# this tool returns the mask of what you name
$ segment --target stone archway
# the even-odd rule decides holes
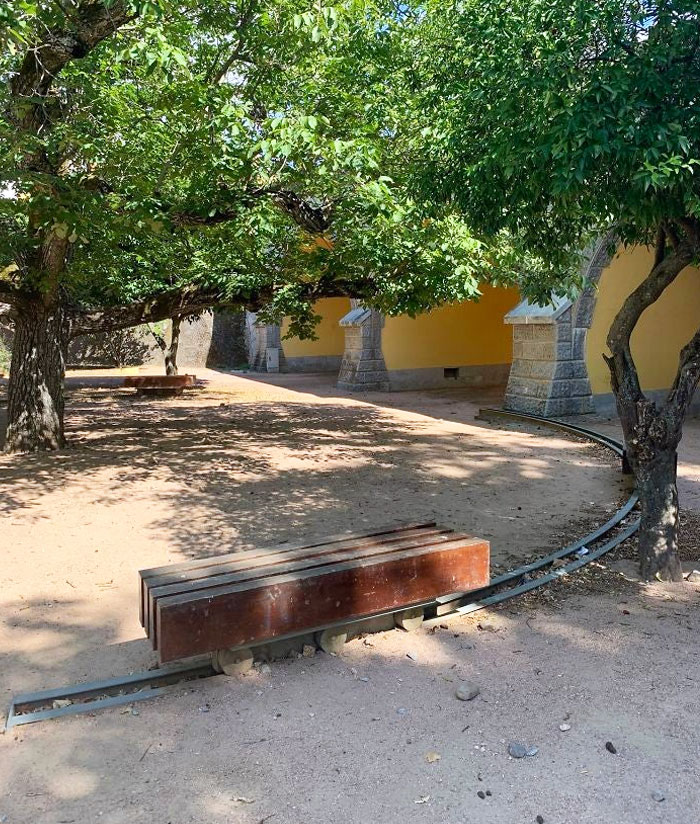
[[[594,412],[594,404],[586,363],[586,338],[592,323],[600,277],[612,257],[613,235],[609,234],[595,242],[586,253],[581,267],[585,286],[578,299],[558,298],[550,306],[540,306],[523,301],[504,318],[504,322],[513,326],[513,357],[504,404],[504,409],[548,416],[564,416]]]

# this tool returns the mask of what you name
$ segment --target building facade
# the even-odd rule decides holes
[[[561,299],[544,308],[521,300],[516,289],[485,287],[480,301],[447,305],[413,318],[407,316],[389,317],[342,297],[318,301],[314,310],[322,317],[314,342],[286,337],[287,321],[278,326],[258,326],[254,317],[248,316],[249,364],[258,370],[331,372],[337,374],[339,388],[349,391],[399,390],[459,386],[505,386],[505,408],[554,416],[595,412],[608,413],[615,409],[605,360],[607,330],[627,295],[648,275],[654,252],[643,247],[621,248],[610,256],[608,243],[603,239],[587,253],[583,271],[586,287],[576,300]],[[675,378],[680,350],[700,327],[700,269],[688,268],[642,316],[631,342],[643,389],[652,396],[661,397]]]

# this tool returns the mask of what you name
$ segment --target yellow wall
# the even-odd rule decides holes
[[[337,355],[342,356],[344,351],[344,331],[339,325],[339,320],[350,311],[350,302],[348,298],[330,298],[319,300],[314,307],[315,314],[321,315],[321,319],[316,328],[317,340],[301,340],[295,337],[281,340],[285,357],[299,357]],[[289,326],[289,321],[285,318],[282,324],[281,332],[284,339]]]
[[[420,315],[414,319],[407,316],[387,317],[383,333],[383,352],[387,370],[511,363],[512,357],[512,328],[503,323],[504,315],[519,302],[519,292],[515,289],[483,287],[483,295],[478,303],[468,302],[448,305]]]
[[[700,327],[700,270],[690,268],[685,270],[657,301],[643,313],[632,336],[632,353],[638,368],[643,390],[667,389],[672,383],[677,369],[680,350]],[[609,353],[605,341],[612,321],[625,298],[649,273],[654,258],[651,250],[641,247],[622,249],[603,272],[598,285],[598,296],[591,328],[587,336],[586,359],[593,394],[602,394],[611,392],[608,370],[601,353]]]

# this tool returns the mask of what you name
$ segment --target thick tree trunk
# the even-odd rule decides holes
[[[8,394],[8,423],[4,450],[11,452],[34,452],[60,448],[65,445],[64,430],[64,407],[63,388],[66,354],[69,338],[69,322],[63,309],[59,305],[47,306],[40,299],[23,301],[15,306],[15,331],[12,350]]]
[[[165,353],[165,361],[166,375],[178,375],[177,361],[181,324],[181,316],[174,316],[171,320],[171,339],[170,344]]]
[[[628,460],[635,474],[642,513],[639,535],[639,552],[640,572],[643,578],[659,577],[668,580],[682,580],[682,570],[678,554],[679,515],[677,485],[677,451],[682,435],[683,423],[700,378],[700,329],[681,351],[677,375],[667,397],[660,407],[644,395],[631,350],[631,335],[643,312],[654,303],[696,257],[700,239],[693,220],[684,220],[675,225],[663,223],[658,228],[654,264],[648,276],[628,295],[611,326],[607,339],[612,357],[605,357],[611,373],[611,384],[624,434]],[[687,234],[682,240],[680,229]]]
[[[636,475],[641,508],[641,518],[639,542],[640,575],[647,580],[656,576],[666,580],[679,581],[683,579],[682,569],[678,556],[678,537],[679,515],[677,483],[677,452],[672,447],[663,450],[659,449],[651,459],[638,465]]]

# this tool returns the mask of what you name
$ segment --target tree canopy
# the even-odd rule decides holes
[[[412,158],[406,95],[386,95],[387,77],[409,64],[404,34],[420,18],[398,13],[393,3],[347,1],[332,6],[298,0],[150,0],[65,0],[61,3],[13,0],[1,11],[5,22],[0,72],[8,81],[0,92],[0,178],[12,196],[0,200],[0,263],[7,300],[12,288],[47,288],[35,252],[49,238],[66,248],[59,281],[73,305],[97,310],[195,286],[222,300],[265,303],[308,320],[309,296],[355,293],[392,311],[416,311],[443,301],[476,297],[481,279],[511,280],[526,268],[504,240],[495,256],[471,232],[451,206],[413,198],[406,187]],[[302,321],[296,331],[310,332]]]
[[[660,222],[700,218],[700,43],[698,5],[690,0],[605,0],[562,2],[547,0],[466,0],[457,4],[428,3],[423,31],[416,31],[421,93],[429,138],[421,184],[435,196],[435,187],[464,210],[477,230],[493,233],[506,228],[547,259],[565,265],[591,235],[614,231],[626,243],[653,243]]]
[[[615,243],[654,245],[652,268],[624,300],[608,332],[606,360],[626,441],[627,458],[636,476],[642,504],[641,573],[679,579],[676,459],[684,420],[700,380],[700,327],[680,353],[677,375],[660,405],[644,393],[631,349],[631,336],[642,314],[672,285],[683,270],[700,260],[700,17],[697,2],[678,0],[467,0],[454,4],[428,3],[421,23],[412,33],[418,58],[414,88],[422,102],[424,163],[412,181],[417,190],[457,207],[476,231],[493,238],[505,232],[563,274],[572,269],[591,237],[610,234]]]

